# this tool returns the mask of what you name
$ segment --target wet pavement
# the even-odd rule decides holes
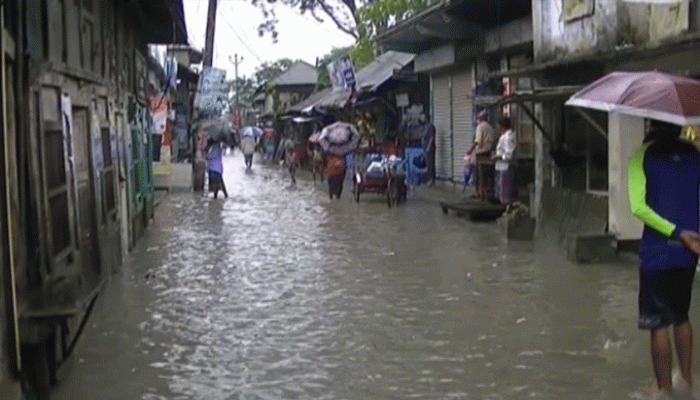
[[[122,274],[113,277],[98,300],[86,330],[52,398],[61,399],[223,399],[621,399],[636,398],[649,381],[648,335],[636,329],[636,271],[633,261],[611,264],[573,265],[545,243],[506,242],[497,223],[475,223],[443,213],[438,205],[417,193],[404,204],[389,210],[381,196],[365,193],[358,204],[351,198],[348,184],[341,200],[329,201],[326,185],[301,176],[293,186],[283,168],[255,164],[251,173],[245,173],[241,154],[224,158],[224,177],[230,198],[214,199],[193,193],[171,193],[158,205],[154,222],[124,264]],[[697,293],[690,313],[697,327]]]

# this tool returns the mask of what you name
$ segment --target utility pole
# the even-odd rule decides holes
[[[203,69],[211,68],[213,60],[215,24],[217,5],[217,0],[209,0],[205,39],[205,46],[203,54]],[[204,156],[205,149],[200,148],[201,144],[199,138],[199,132],[196,132],[194,143],[196,155],[193,167],[193,177],[194,191],[204,191],[206,162]]]
[[[213,56],[215,25],[216,14],[217,8],[217,0],[209,0],[207,20],[206,30],[205,37],[205,45],[203,57],[203,67],[212,67]]]
[[[235,91],[236,89],[235,98],[235,108],[238,109],[239,105],[239,84],[238,77],[239,79],[238,71],[238,67],[239,63],[243,61],[243,57],[241,55],[240,60],[237,53],[235,53],[233,58],[232,60],[230,55],[229,57],[229,61],[234,64],[235,72]]]
[[[237,53],[235,53],[234,56],[235,76],[236,88],[236,92],[235,105],[237,111],[239,108],[239,92],[238,71],[238,62],[239,62]],[[242,62],[242,58],[241,56],[241,60]]]
[[[234,118],[240,125],[241,119],[240,105],[239,98],[239,92],[240,88],[239,83],[238,68],[238,64],[243,61],[242,55],[239,60],[238,53],[235,53],[233,59],[229,55],[229,61],[234,64],[235,76],[235,95],[234,114]]]

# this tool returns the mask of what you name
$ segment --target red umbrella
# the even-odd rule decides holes
[[[569,105],[606,111],[613,111],[667,122],[679,125],[700,125],[700,81],[691,78],[657,72],[613,72],[601,78],[574,94],[565,104]]]

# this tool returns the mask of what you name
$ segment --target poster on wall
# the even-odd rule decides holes
[[[92,145],[91,148],[93,159],[93,164],[95,171],[102,171],[104,167],[103,156],[102,151],[103,153],[100,127],[100,123],[98,115],[95,104],[93,103],[90,108],[91,123],[90,125]]]
[[[219,113],[228,105],[227,95],[229,88],[229,84],[225,82],[226,71],[209,67],[204,67],[200,76],[198,87],[198,91],[195,100],[195,106],[201,110]]]
[[[562,0],[562,21],[570,21],[587,16],[592,15],[594,10],[594,0]]]
[[[77,213],[75,206],[75,199],[78,199],[78,195],[77,186],[75,180],[76,173],[75,168],[75,159],[73,145],[73,134],[72,104],[68,94],[64,93],[61,96],[61,111],[63,132],[64,148],[64,154],[66,165],[66,169],[68,172],[68,193],[70,206],[69,211],[70,231],[76,234],[75,225],[75,216]]]

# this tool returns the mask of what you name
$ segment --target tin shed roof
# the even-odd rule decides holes
[[[315,85],[317,81],[317,71],[315,67],[303,61],[299,61],[290,66],[287,70],[270,81],[269,84],[272,86],[299,85]]]
[[[415,54],[396,51],[387,51],[376,58],[371,62],[357,72],[356,79],[358,83],[358,92],[362,92],[367,91],[371,92],[376,91],[378,87],[392,77],[395,71],[401,69],[413,61]]]

